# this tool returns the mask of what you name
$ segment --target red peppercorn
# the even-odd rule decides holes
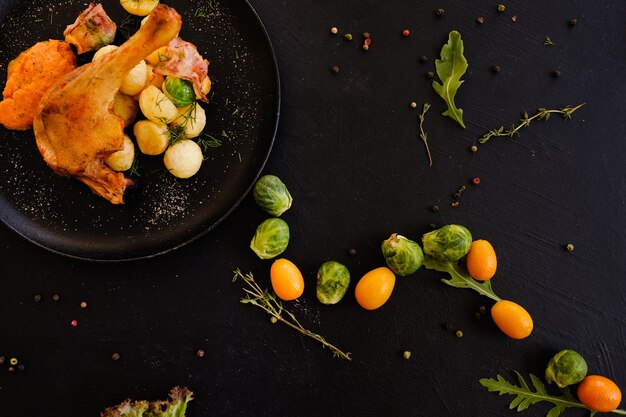
[[[370,39],[369,37],[364,40],[364,45],[368,46],[368,47],[370,46],[372,41],[371,42],[371,37]]]
[[[77,327],[78,324],[77,320],[72,320],[70,323],[72,327]]]
[[[410,31],[408,29],[404,29],[402,33],[402,34],[404,37],[408,37],[410,35]]]
[[[476,177],[474,178],[473,178],[472,182],[474,182],[472,183],[476,185],[480,184],[480,178]]]

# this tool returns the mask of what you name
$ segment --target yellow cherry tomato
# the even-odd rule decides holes
[[[373,310],[383,306],[390,297],[395,284],[395,275],[388,267],[379,267],[365,274],[358,282],[355,289],[355,297],[360,306],[367,310]]]
[[[477,240],[472,243],[466,258],[466,263],[468,271],[473,278],[480,281],[485,281],[490,279],[495,275],[497,267],[497,261],[496,254],[491,244],[485,240]]]
[[[620,389],[613,381],[605,377],[597,375],[588,375],[582,380],[577,389],[577,395],[580,401],[591,410],[608,413],[614,410],[619,406],[622,396]]]
[[[271,283],[274,291],[279,298],[286,301],[294,300],[298,298],[303,294],[304,288],[304,279],[299,269],[289,260],[282,258],[275,261],[274,262],[271,267],[270,272]]]
[[[491,314],[494,321],[500,330],[508,336],[515,339],[522,339],[528,337],[531,333],[533,329],[533,321],[529,313],[521,306],[511,301],[505,300],[500,300],[491,308]]]

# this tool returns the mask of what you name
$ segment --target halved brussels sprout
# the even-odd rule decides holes
[[[424,257],[423,252],[419,244],[401,235],[394,233],[386,240],[381,245],[382,252],[388,266],[396,274],[402,276],[410,275],[419,269],[422,265],[424,261]]]
[[[430,232],[423,235],[422,240],[424,252],[434,258],[446,261],[457,261],[467,254],[471,248],[472,238],[471,234],[468,229],[461,225],[451,224]]]
[[[163,93],[173,102],[176,107],[180,108],[189,106],[195,102],[195,94],[192,83],[186,80],[174,77],[167,77],[162,86]]]
[[[285,184],[277,176],[271,175],[265,175],[258,180],[254,188],[253,193],[254,198],[257,204],[270,215],[278,217],[291,207],[292,203],[292,198]]]
[[[270,218],[261,223],[257,228],[254,236],[251,241],[250,248],[262,259],[270,259],[275,257],[285,251],[288,245],[290,237],[289,227],[286,222],[281,219],[275,218]]]
[[[584,379],[587,373],[588,369],[586,361],[580,354],[572,350],[566,349],[557,353],[549,362],[546,369],[545,376],[548,383],[554,382],[561,388],[578,383]]]
[[[328,261],[321,265],[317,274],[317,284],[316,291],[318,300],[324,304],[336,304],[343,298],[348,288],[350,281],[350,274],[348,269],[343,265],[335,261]]]

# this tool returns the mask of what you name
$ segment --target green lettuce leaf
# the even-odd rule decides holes
[[[450,31],[448,42],[444,44],[441,50],[441,58],[435,61],[437,75],[442,82],[433,81],[432,85],[434,89],[443,99],[447,103],[448,109],[442,114],[451,118],[464,128],[463,115],[463,109],[457,108],[454,101],[457,91],[463,82],[460,78],[464,75],[468,67],[468,63],[463,54],[464,48],[460,33],[456,31]]]
[[[193,399],[193,393],[186,388],[174,387],[170,393],[170,401],[137,401],[127,400],[116,406],[108,408],[101,413],[101,417],[185,417],[187,403]]]

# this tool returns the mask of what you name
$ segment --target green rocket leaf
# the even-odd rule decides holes
[[[463,110],[456,107],[454,100],[457,91],[463,82],[461,78],[465,73],[468,67],[467,61],[463,54],[464,48],[460,33],[456,31],[450,31],[448,42],[444,44],[441,50],[441,59],[437,59],[435,62],[437,74],[441,82],[433,81],[432,85],[434,89],[443,99],[447,103],[448,109],[442,114],[451,118],[457,122],[461,127],[466,128],[463,119]]]

